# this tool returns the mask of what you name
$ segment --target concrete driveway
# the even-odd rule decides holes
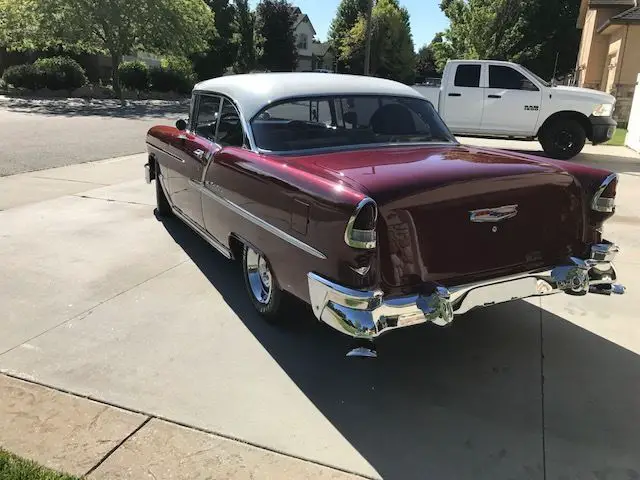
[[[372,362],[344,358],[348,340],[317,323],[305,305],[294,305],[284,326],[270,326],[255,314],[245,296],[238,266],[222,257],[176,220],[158,221],[153,214],[154,190],[143,182],[144,155],[0,178],[0,303],[3,320],[0,338],[0,370],[86,396],[372,478],[399,479],[542,479],[640,479],[640,329],[636,320],[640,296],[640,159],[600,151],[584,153],[579,161],[613,168],[621,173],[618,215],[606,226],[606,235],[624,248],[616,264],[629,290],[627,296],[577,298],[563,295],[532,301],[520,301],[470,313],[445,330],[426,325],[384,337],[379,343],[380,358]]]

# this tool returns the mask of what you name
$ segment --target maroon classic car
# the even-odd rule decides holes
[[[363,343],[351,355],[374,356],[373,339],[394,329],[429,322],[443,327],[471,309],[523,298],[564,292],[571,295],[624,293],[611,262],[619,248],[602,238],[602,223],[614,214],[617,176],[611,172],[560,161],[458,144],[429,102],[413,89],[396,82],[368,77],[311,73],[268,73],[220,77],[195,85],[188,120],[176,121],[176,127],[154,126],[148,133],[147,181],[155,180],[158,215],[175,215],[226,257],[241,260],[249,300],[262,315],[273,321],[282,315],[282,299],[287,292],[307,302],[318,319]]]

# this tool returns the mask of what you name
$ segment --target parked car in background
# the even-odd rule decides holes
[[[430,103],[412,88],[392,81],[368,77],[309,73],[273,73],[221,77],[195,85],[188,120],[178,120],[176,127],[156,126],[148,131],[147,182],[155,181],[158,215],[175,215],[224,256],[240,260],[249,302],[268,320],[282,318],[286,293],[308,302],[317,319],[367,344],[351,350],[351,355],[374,356],[372,341],[382,333],[427,322],[443,326],[472,309],[523,298],[564,292],[573,295],[622,293],[612,262],[618,247],[602,238],[602,224],[614,214],[617,176],[608,171],[502,151],[463,146],[457,142]]]
[[[618,124],[612,117],[616,98],[601,91],[582,88],[563,86],[553,86],[521,65],[509,62],[486,60],[455,60],[446,63],[440,88],[417,84],[413,87],[433,104],[454,134],[492,137],[537,138],[547,154],[554,158],[567,160],[581,152],[587,138],[595,145],[610,140]]]

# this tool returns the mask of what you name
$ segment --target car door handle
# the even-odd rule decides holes
[[[463,96],[459,93],[449,93],[448,96],[453,97],[460,97]]]
[[[492,94],[487,96],[489,97],[487,98],[491,98],[498,99],[503,97],[500,95],[496,95]]]

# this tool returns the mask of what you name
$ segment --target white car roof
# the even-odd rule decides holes
[[[201,82],[194,86],[194,92],[216,93],[225,95],[235,101],[244,117],[248,121],[269,104],[289,98],[324,95],[386,95],[412,97],[424,99],[422,95],[410,87],[401,83],[389,80],[365,76],[308,72],[290,72],[286,73],[263,73],[232,75],[219,77]]]

